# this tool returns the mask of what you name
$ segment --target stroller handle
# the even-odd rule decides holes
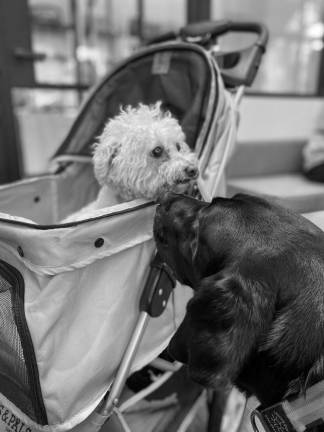
[[[146,41],[145,45],[151,45],[155,44],[160,43],[171,41],[177,39],[177,37],[180,35],[176,32],[174,31],[170,31],[168,32],[167,32],[149,39],[149,40]]]
[[[203,21],[190,24],[180,29],[180,35],[182,39],[190,41],[190,38],[214,38],[230,32],[238,32],[255,33],[259,35],[256,44],[257,44],[265,49],[268,39],[268,30],[263,24],[254,22],[243,22],[227,20],[220,20],[216,21]]]
[[[204,21],[190,24],[181,28],[179,32],[169,32],[151,40],[147,44],[154,44],[174,40],[179,37],[185,42],[198,44],[208,49],[216,45],[218,37],[228,33],[235,32],[253,33],[257,34],[257,38],[253,45],[240,50],[229,52],[224,52],[212,50],[212,54],[219,65],[222,77],[224,82],[227,87],[236,87],[241,85],[250,86],[253,82],[257,72],[268,41],[269,35],[267,27],[263,24],[254,22],[243,22],[227,20],[219,20],[217,21]]]

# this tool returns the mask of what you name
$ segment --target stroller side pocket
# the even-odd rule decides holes
[[[43,425],[47,424],[47,417],[41,392],[34,348],[26,320],[24,306],[24,302],[25,286],[23,277],[17,269],[4,261],[0,260],[0,375],[0,385],[1,393],[13,404],[31,419],[37,423]],[[6,419],[0,415],[0,420],[6,422]],[[5,407],[0,406],[1,410],[5,413]],[[8,413],[8,422],[12,418]]]

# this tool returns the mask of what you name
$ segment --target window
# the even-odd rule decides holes
[[[265,55],[258,75],[252,89],[256,91],[276,93],[316,94],[320,85],[319,81],[321,61],[323,50],[323,44],[324,26],[323,22],[324,14],[324,0],[270,0],[272,1],[248,0],[241,2],[237,0],[211,0],[211,19],[253,20],[265,23],[269,29],[270,37],[266,55]],[[231,47],[236,47],[234,39]]]

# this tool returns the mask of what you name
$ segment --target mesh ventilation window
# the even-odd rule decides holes
[[[33,368],[35,367],[33,347],[31,345],[29,332],[25,320],[23,304],[19,300],[21,297],[19,291],[21,287],[17,286],[2,275],[1,269],[3,265],[1,263],[0,270],[0,378],[0,392],[30,418],[40,424],[45,424],[46,420],[43,403],[39,399],[39,392],[38,373],[35,377],[35,371],[31,371],[31,362],[34,362]]]
[[[211,90],[211,71],[205,55],[187,46],[180,48],[160,48],[131,59],[101,83],[85,106],[72,127],[66,139],[55,155],[74,154],[90,155],[92,151],[92,145],[101,132],[107,119],[111,118],[118,114],[121,106],[135,106],[140,102],[148,104],[161,100],[164,108],[169,110],[180,122],[185,134],[188,145],[193,149],[205,119]],[[152,73],[155,57],[162,52],[170,55],[170,66],[167,72],[162,74],[156,74]]]

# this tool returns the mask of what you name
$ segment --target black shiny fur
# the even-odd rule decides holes
[[[170,353],[177,359],[187,364],[191,377],[204,385],[218,387],[230,381],[249,395],[254,393],[265,406],[278,401],[291,391],[304,391],[307,386],[323,378],[324,368],[324,235],[320,229],[300,215],[256,197],[240,194],[230,199],[216,198],[210,204],[182,195],[168,194],[157,208],[154,226],[154,233],[158,250],[162,257],[174,271],[180,281],[189,285],[195,290],[192,300],[188,303],[186,316],[169,345]]]

